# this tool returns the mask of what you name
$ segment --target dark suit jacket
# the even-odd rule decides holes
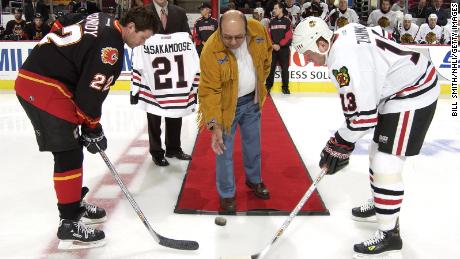
[[[425,19],[427,18],[429,14],[428,12],[429,10],[427,6],[420,10],[418,8],[418,4],[414,4],[414,5],[410,7],[408,11],[413,17],[414,18],[421,18]]]
[[[48,19],[49,18],[48,9],[46,5],[44,5],[44,3],[40,1],[38,1],[36,5],[36,8],[34,12],[33,6],[31,2],[26,2],[24,6],[24,14],[26,22],[33,21],[35,13],[41,13],[41,14],[45,23]]]
[[[92,14],[94,13],[101,12],[101,11],[94,2],[86,1],[87,9],[86,7],[88,14]],[[81,6],[81,2],[79,2],[73,6],[73,13],[78,12]]]
[[[447,23],[447,19],[450,18],[450,14],[448,10],[444,8],[440,8],[439,11],[435,11],[437,10],[433,7],[428,10],[428,14],[429,14],[433,13],[437,15],[438,19],[437,21],[437,25],[441,26],[445,26]],[[427,21],[428,23],[428,18]]]
[[[187,32],[191,34],[185,9],[181,7],[168,3],[167,7],[168,11],[167,19],[166,30],[162,27],[160,18],[157,12],[153,3],[150,4],[145,7],[153,11],[159,23],[160,30],[156,33],[163,34],[168,34],[178,32]]]

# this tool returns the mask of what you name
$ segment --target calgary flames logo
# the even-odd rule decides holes
[[[340,87],[348,86],[350,82],[350,77],[348,71],[348,69],[344,66],[338,70],[334,69],[332,72],[336,79],[339,84]]]
[[[118,58],[118,50],[114,48],[110,47],[106,47],[101,50],[101,58],[103,63],[106,64],[114,65],[117,62]]]

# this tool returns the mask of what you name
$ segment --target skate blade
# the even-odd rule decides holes
[[[99,224],[105,222],[107,220],[107,216],[102,217],[104,218],[95,219],[91,219],[84,217],[83,217],[80,219],[82,223],[86,224],[84,225],[88,225]]]
[[[376,216],[373,216],[365,218],[352,216],[352,220],[359,222],[363,222],[376,223],[377,221]]]
[[[389,251],[379,254],[371,255],[356,253],[353,256],[354,259],[403,259],[401,251]]]
[[[105,244],[106,243],[104,239],[100,240],[91,242],[84,242],[76,240],[60,240],[58,247],[59,250],[71,250],[86,249],[104,246]]]

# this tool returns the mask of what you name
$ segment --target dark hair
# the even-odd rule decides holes
[[[129,9],[127,13],[120,19],[120,23],[122,26],[126,26],[131,22],[135,24],[136,33],[137,31],[152,30],[155,34],[159,29],[159,22],[152,10],[147,9],[143,7],[134,7]]]
[[[243,12],[238,11],[240,16],[244,23],[244,26],[246,32],[247,30],[247,19]],[[218,26],[221,32],[222,32],[222,23],[225,17],[224,15],[219,19],[219,23]]]
[[[23,9],[21,8],[14,8],[16,9],[13,11],[17,12],[15,11],[22,13],[23,13]]]
[[[278,5],[279,8],[282,9],[283,15],[288,15],[287,6],[285,2],[283,1],[276,1],[273,5],[273,6]]]

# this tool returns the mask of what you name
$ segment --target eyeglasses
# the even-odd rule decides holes
[[[247,36],[244,34],[243,35],[231,36],[227,35],[223,35],[222,37],[224,41],[230,41],[234,40],[236,41],[240,41],[245,40],[243,39]]]

